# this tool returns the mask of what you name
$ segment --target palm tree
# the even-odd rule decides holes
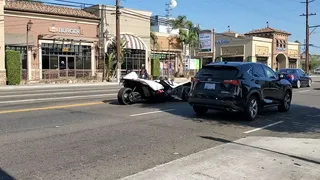
[[[174,20],[172,20],[170,21],[173,29],[179,29],[179,39],[178,39],[182,46],[187,45],[189,49],[189,53],[191,53],[194,48],[199,46],[199,40],[198,40],[200,29],[198,26],[194,26],[194,25],[191,21],[187,20],[187,17],[185,16],[179,16]],[[182,69],[184,66],[183,64]],[[180,68],[179,71],[181,71]]]
[[[150,31],[150,37],[152,45],[152,49],[157,49],[159,44],[158,43],[158,38],[156,34],[154,32]]]
[[[107,78],[108,80],[112,71],[113,73],[112,78],[115,77],[115,73],[116,73],[115,69],[117,69],[117,60],[116,58],[117,50],[116,46],[117,44],[115,39],[112,39],[110,45],[109,45],[107,53],[106,52],[107,57],[107,61],[105,64],[107,67]],[[128,42],[123,39],[121,39],[120,46],[120,64],[122,64],[124,60],[126,54],[130,52],[125,48]]]
[[[185,28],[188,21],[186,16],[182,15],[184,16],[181,15],[179,16],[175,19],[174,20],[170,20],[170,23],[173,29],[178,29]]]

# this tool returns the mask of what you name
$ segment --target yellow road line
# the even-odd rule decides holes
[[[0,115],[1,114],[15,113],[22,112],[39,111],[44,110],[61,109],[64,108],[77,107],[86,106],[94,105],[105,104],[102,102],[91,102],[93,103],[88,103],[74,104],[64,105],[56,106],[52,106],[36,108],[19,109],[14,110],[10,110],[0,111]]]

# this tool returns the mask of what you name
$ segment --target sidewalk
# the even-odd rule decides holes
[[[41,84],[37,84],[19,85],[12,85],[0,86],[0,90],[20,89],[26,89],[51,88],[61,88],[76,87],[80,87],[105,86],[112,86],[118,85],[118,83],[108,82],[98,82],[94,83],[70,83],[52,84],[44,84],[46,83]]]
[[[125,180],[186,180],[193,179],[210,180],[232,180],[236,179],[257,180],[274,180],[278,179],[285,180],[297,179],[316,180],[320,180],[320,139],[277,138],[273,137],[248,137],[190,155],[186,157],[170,162],[122,179]],[[213,137],[203,137],[209,140],[218,141],[224,141]]]

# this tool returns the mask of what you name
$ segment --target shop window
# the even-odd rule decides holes
[[[43,55],[42,58],[42,69],[50,69],[50,57],[46,55]]]
[[[83,69],[84,68],[83,61],[82,57],[77,57],[76,60],[76,69]]]
[[[87,57],[83,57],[84,69],[91,69],[91,58]]]
[[[124,56],[124,62],[122,66],[121,65],[121,69],[126,70],[130,70],[139,71],[141,68],[142,64],[145,64],[145,52],[144,50],[128,49]]]
[[[124,66],[122,66],[124,70],[125,69],[129,70],[136,69],[135,67],[134,69],[133,58],[127,57],[126,59],[126,63],[123,63]]]
[[[60,44],[46,43],[42,43],[41,46],[42,50],[43,60],[42,58],[43,63],[47,63],[44,61],[47,61],[49,55],[49,68],[52,69],[58,69],[58,61],[59,57],[64,56],[72,56],[75,58],[76,64],[73,66],[77,69],[91,69],[91,46],[86,46],[70,44]],[[43,64],[43,69],[48,68],[48,64]]]
[[[58,63],[59,65],[58,60],[58,56],[50,56],[50,62],[49,60],[50,64],[50,69],[58,69],[59,67]]]

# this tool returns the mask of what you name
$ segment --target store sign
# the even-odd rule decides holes
[[[65,28],[58,28],[58,32],[60,33],[73,34],[81,34],[81,30],[79,29]]]
[[[55,33],[68,34],[75,34],[80,35],[81,33],[81,29],[77,28],[57,28],[53,26],[54,27],[51,27],[49,28],[49,32]]]
[[[190,59],[189,62],[189,69],[192,70],[199,70],[200,68],[200,60],[198,59]]]
[[[69,52],[69,48],[65,47],[63,49],[62,47],[62,52]]]
[[[231,42],[228,40],[218,40],[214,43],[217,44],[227,44]]]
[[[277,47],[276,50],[279,51],[285,51],[286,49],[285,48]]]
[[[212,33],[206,32],[207,33],[203,33],[199,34],[200,50],[202,52],[212,52]]]

